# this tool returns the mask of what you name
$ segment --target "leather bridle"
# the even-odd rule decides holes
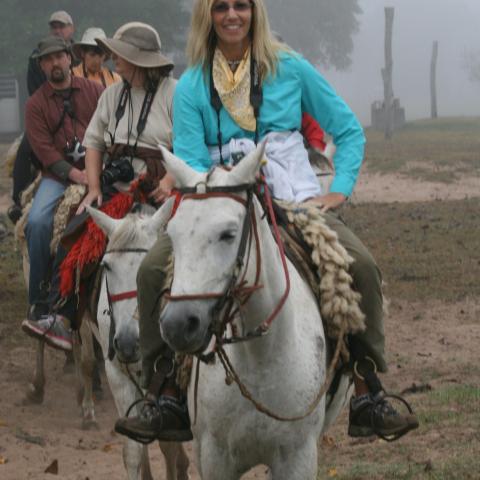
[[[265,335],[284,304],[289,293],[290,285],[289,276],[283,246],[275,219],[267,186],[264,182],[253,184],[243,184],[235,186],[209,187],[203,182],[192,188],[184,188],[177,190],[181,197],[180,201],[191,200],[199,201],[214,198],[225,198],[236,201],[245,206],[246,212],[242,228],[241,236],[235,262],[227,285],[223,292],[176,295],[166,294],[166,300],[175,302],[180,301],[205,300],[217,299],[211,314],[213,318],[210,326],[210,331],[216,338],[216,345],[230,344],[250,340]],[[242,306],[246,304],[254,292],[264,287],[259,282],[261,271],[261,252],[257,221],[253,201],[257,186],[262,190],[265,200],[282,261],[286,282],[285,291],[279,302],[266,320],[252,331],[242,336],[237,336],[232,322]],[[249,286],[245,279],[253,242],[255,242],[256,258],[256,270],[254,284]],[[224,335],[229,323],[232,327],[232,334],[229,338]],[[246,192],[246,199],[238,194]]]
[[[108,358],[111,362],[115,356],[114,339],[116,331],[116,324],[113,309],[113,303],[114,303],[137,297],[137,290],[128,291],[115,294],[111,294],[108,285],[108,270],[106,269],[105,273],[106,293],[107,291],[108,308],[103,312],[110,317],[108,352]],[[115,249],[107,250],[104,255],[112,253],[146,253],[150,250],[143,248],[123,248],[119,249]]]

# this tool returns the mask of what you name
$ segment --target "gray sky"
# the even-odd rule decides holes
[[[401,104],[406,110],[407,120],[429,117],[430,111],[430,94],[429,81],[432,46],[434,40],[439,40],[439,55],[437,67],[438,115],[471,115],[480,116],[480,84],[471,83],[462,67],[463,52],[468,49],[480,50],[480,0],[359,0],[364,13],[360,18],[360,31],[354,39],[355,47],[352,66],[348,72],[322,71],[324,75],[358,115],[365,125],[370,125],[370,106],[373,100],[383,98],[383,85],[380,71],[384,64],[384,6],[395,6],[393,46],[394,74],[393,85],[395,96],[400,98]]]

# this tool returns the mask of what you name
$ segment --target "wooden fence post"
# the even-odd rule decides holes
[[[393,97],[394,99],[392,80],[393,69],[392,46],[393,27],[394,15],[394,7],[385,7],[385,19],[386,23],[385,30],[385,66],[382,70],[382,76],[384,84],[384,96],[385,118],[385,138],[390,139],[393,133],[393,119]]]
[[[438,117],[437,102],[436,76],[436,68],[438,56],[438,41],[434,41],[433,46],[431,62],[430,77],[431,102],[431,118],[434,119]]]

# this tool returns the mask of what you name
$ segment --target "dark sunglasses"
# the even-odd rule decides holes
[[[212,12],[222,14],[229,12],[230,8],[233,8],[237,12],[245,12],[250,9],[251,9],[253,5],[252,2],[246,1],[235,1],[232,6],[226,2],[220,2],[216,4],[212,7]]]

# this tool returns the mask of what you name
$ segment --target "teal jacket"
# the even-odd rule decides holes
[[[351,110],[313,66],[297,53],[282,53],[274,76],[268,76],[263,83],[263,101],[260,111],[258,127],[260,140],[271,131],[281,132],[301,129],[302,112],[306,112],[316,119],[322,128],[332,136],[337,149],[334,159],[335,175],[330,188],[330,192],[338,192],[348,196],[352,193],[363,160],[365,139],[362,127]],[[210,102],[210,72],[205,72],[200,65],[188,69],[181,77],[177,85],[174,96],[173,127],[173,141],[174,153],[194,169],[201,172],[206,172],[211,168],[212,162],[207,147],[217,145],[217,115]],[[223,144],[228,143],[233,138],[254,138],[254,134],[239,127],[223,107],[220,116]]]

